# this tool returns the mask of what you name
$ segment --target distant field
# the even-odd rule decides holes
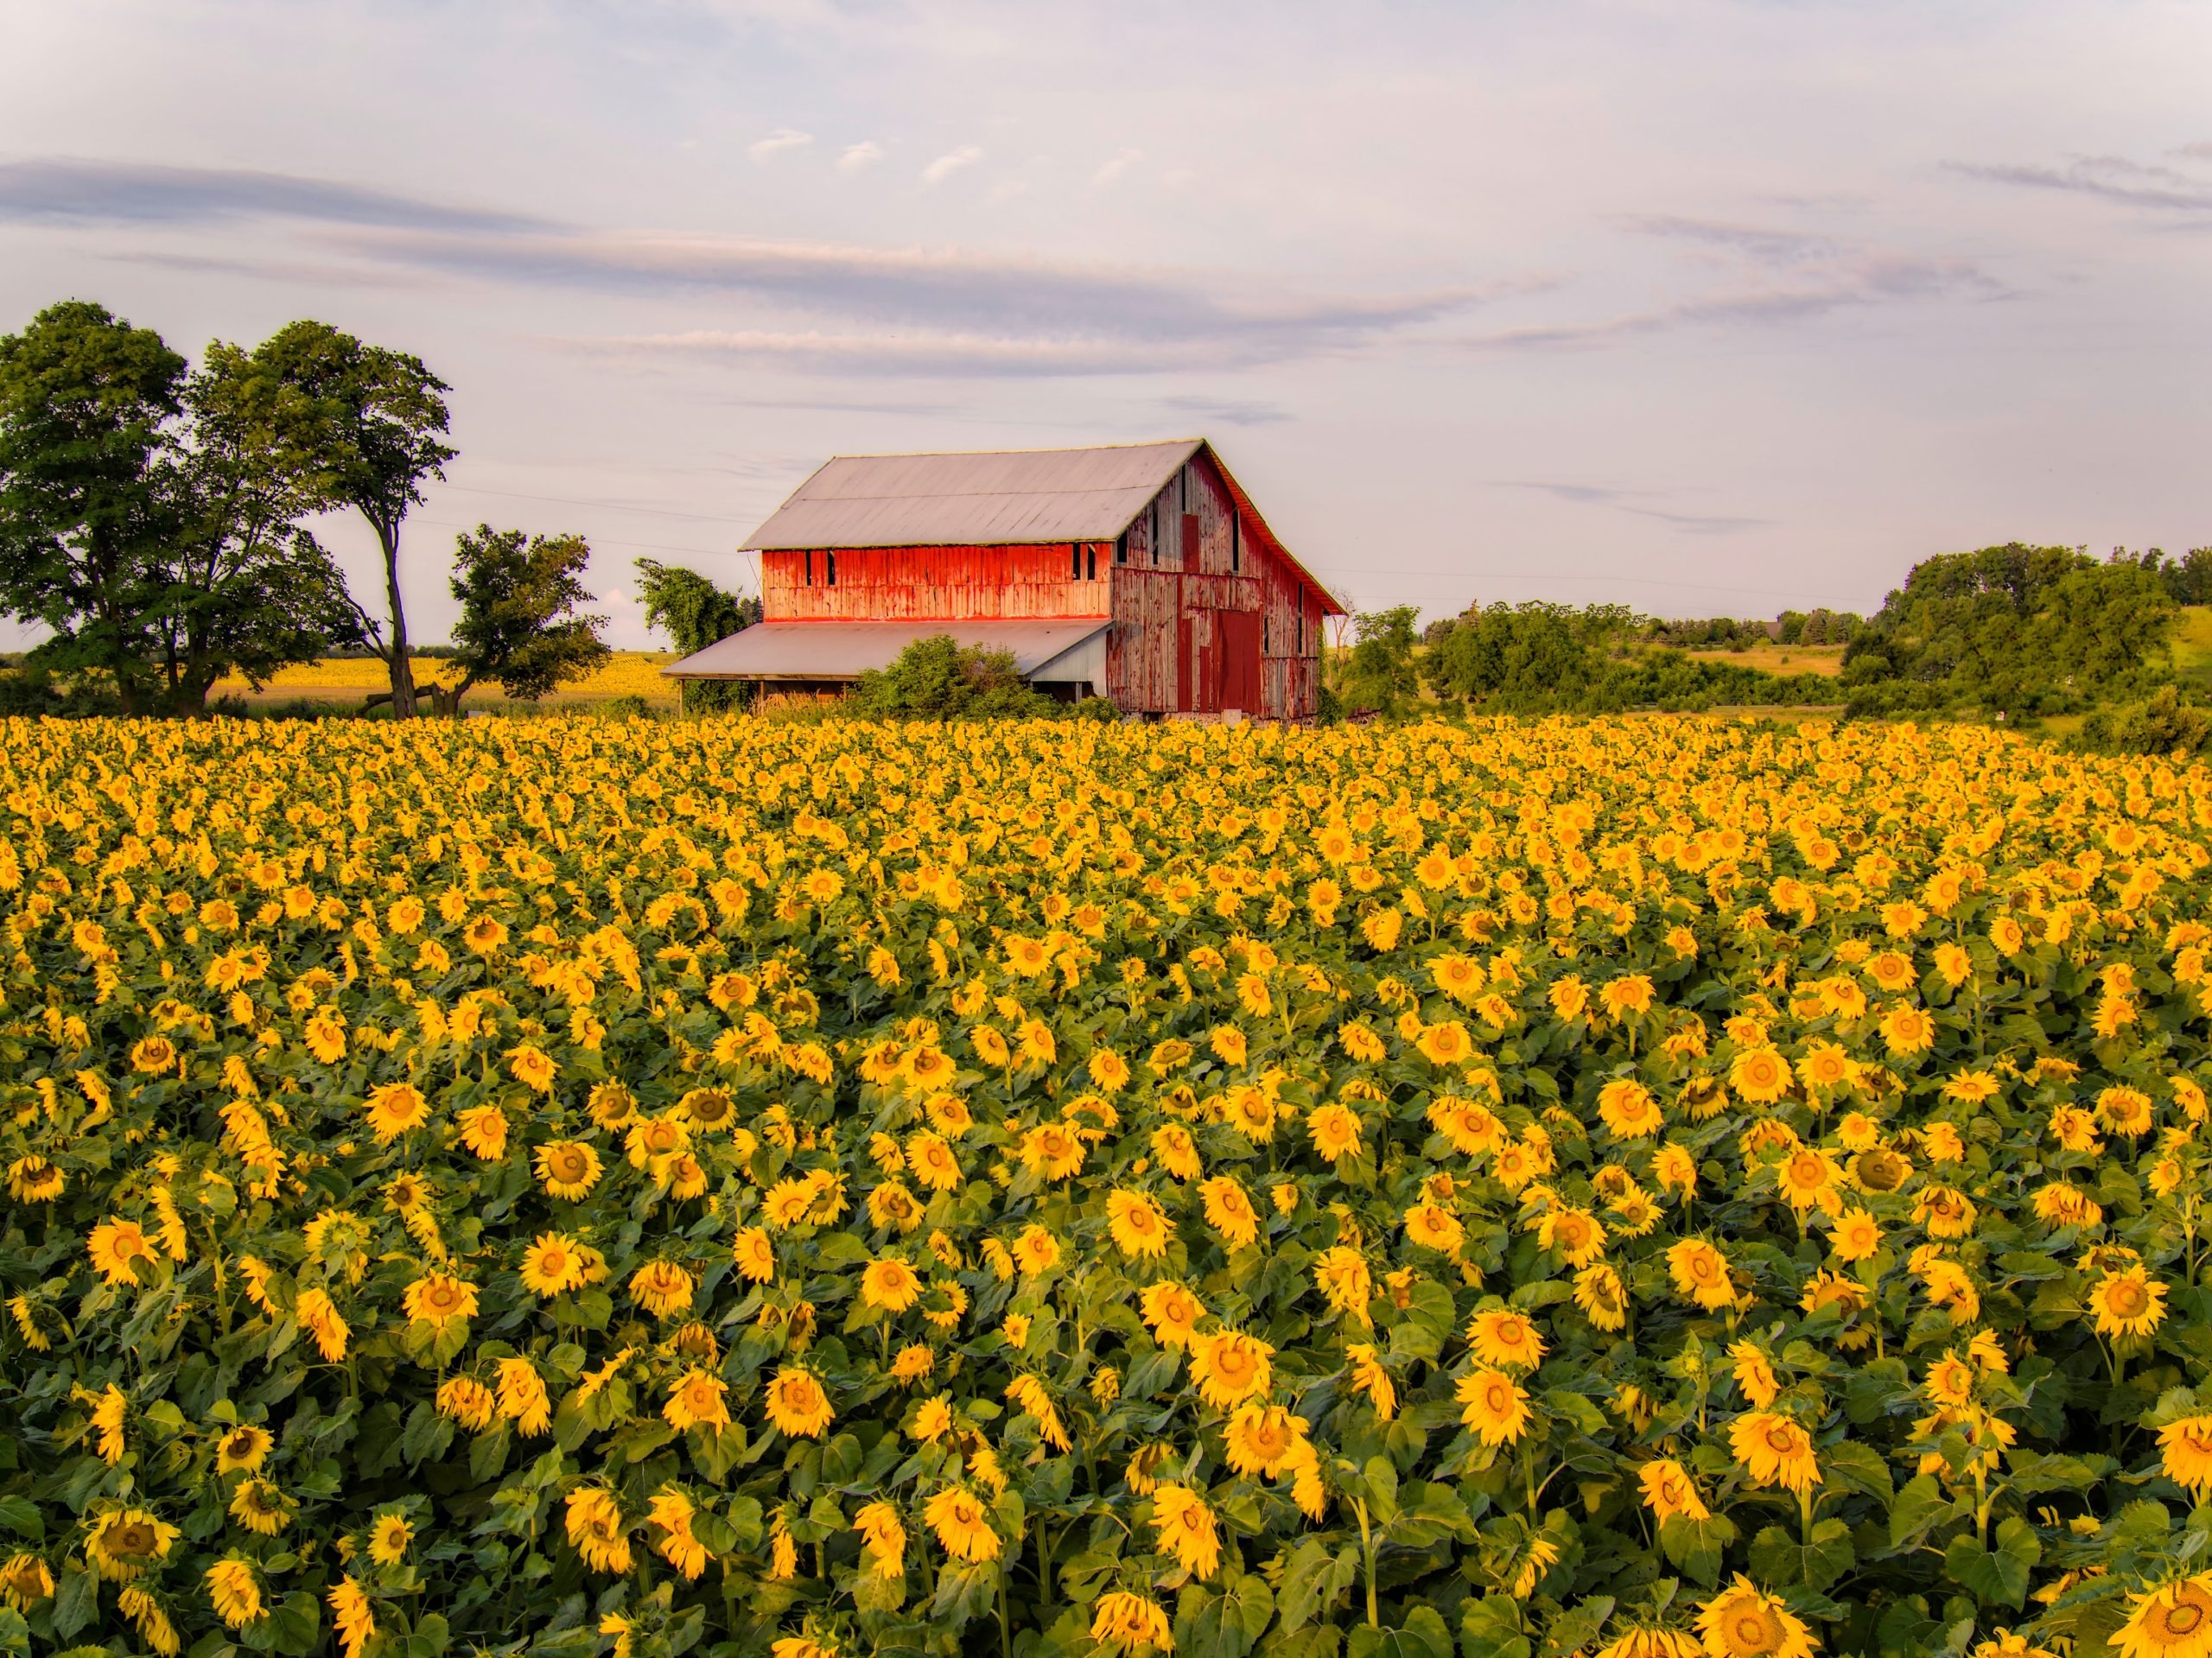
[[[1830,677],[1840,673],[1843,645],[1767,645],[1742,650],[1699,650],[1686,653],[1694,658],[1736,664],[1783,675],[1810,673]]]
[[[2181,678],[2202,682],[2212,682],[2212,607],[2183,607],[2175,620],[2171,647],[2174,667]]]
[[[375,659],[324,660],[285,669],[257,693],[241,677],[218,682],[214,696],[236,696],[252,703],[286,702],[299,700],[356,702],[389,684],[385,664]],[[659,669],[676,659],[671,652],[616,651],[599,671],[543,700],[541,706],[573,706],[633,695],[673,707],[678,700],[676,684],[662,677]],[[451,672],[451,664],[438,658],[414,657],[411,664],[417,686],[442,678]],[[496,685],[472,689],[464,707],[498,707],[508,700]]]

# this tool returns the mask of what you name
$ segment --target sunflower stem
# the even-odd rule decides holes
[[[1367,1503],[1363,1497],[1356,1497],[1355,1509],[1359,1525],[1363,1560],[1368,1627],[1380,1629],[1375,1566],[1376,1557]]]

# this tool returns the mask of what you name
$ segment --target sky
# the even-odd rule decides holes
[[[2005,541],[2182,549],[2212,539],[2212,4],[1747,0],[1612,3],[908,0],[0,0],[0,334],[60,298],[94,298],[196,359],[213,339],[251,344],[303,315],[420,356],[449,386],[455,460],[407,524],[402,566],[412,633],[442,637],[454,535],[479,523],[587,536],[610,643],[645,645],[632,560],[684,562],[734,588],[758,580],[746,536],[832,454],[1053,447],[1205,435],[1300,558],[1353,608],[1602,600],[1670,617],[1876,607],[1919,558]],[[367,598],[380,586],[366,526],[340,518],[317,525]]]

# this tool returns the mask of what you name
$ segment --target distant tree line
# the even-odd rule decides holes
[[[448,387],[416,356],[364,342],[320,321],[295,321],[254,348],[215,340],[195,368],[152,330],[134,327],[94,302],[73,300],[48,308],[19,334],[0,336],[0,612],[47,633],[0,688],[12,708],[200,715],[218,683],[236,676],[259,688],[286,665],[333,654],[376,657],[387,666],[388,688],[366,700],[403,719],[426,710],[454,716],[468,689],[495,683],[511,697],[530,701],[591,671],[607,654],[603,618],[584,613],[588,543],[577,534],[535,536],[486,524],[457,537],[450,588],[461,612],[449,645],[418,647],[410,639],[398,568],[404,522],[457,452],[448,443]],[[696,574],[640,561],[651,611],[685,643],[759,614]],[[332,511],[356,511],[375,533],[385,590],[365,606],[308,524]],[[422,655],[444,657],[438,680],[417,685],[411,662]]]

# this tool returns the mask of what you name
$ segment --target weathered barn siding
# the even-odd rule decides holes
[[[1021,546],[904,547],[762,551],[763,613],[775,619],[893,620],[1023,619],[1109,615],[1113,543],[1059,543]]]
[[[1122,537],[1114,569],[1107,693],[1126,711],[1211,714],[1234,709],[1267,720],[1311,717],[1318,693],[1321,604],[1295,572],[1267,547],[1207,454],[1201,453],[1175,475]]]
[[[1201,441],[1129,449],[996,455],[857,458],[830,462],[792,498],[759,536],[765,617],[771,621],[968,622],[1096,618],[1113,623],[1105,638],[1104,690],[1124,711],[1210,715],[1234,709],[1254,718],[1307,720],[1318,708],[1322,614],[1333,604],[1271,532],[1252,502]],[[816,532],[933,533],[959,524],[971,537],[1001,523],[1127,524],[1117,541],[791,546]],[[1154,493],[1134,510],[1130,478]]]

